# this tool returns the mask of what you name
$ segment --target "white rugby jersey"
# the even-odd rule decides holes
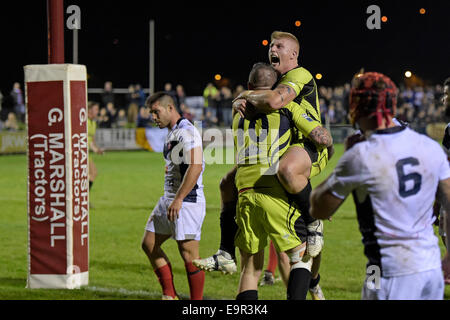
[[[383,276],[388,277],[416,273],[441,267],[440,254],[437,237],[433,233],[433,205],[439,181],[450,178],[450,169],[447,158],[439,144],[429,138],[403,126],[398,126],[375,132],[365,141],[355,145],[343,155],[327,183],[333,194],[343,199],[353,192],[365,254],[369,260],[368,265],[376,265],[380,267]]]
[[[166,164],[165,183],[164,188],[165,196],[170,199],[174,198],[183,180],[185,174],[189,166],[190,159],[185,159],[185,157],[191,149],[198,147],[202,147],[202,139],[199,132],[191,122],[186,119],[181,118],[169,132],[166,138],[163,152]],[[205,202],[203,190],[202,177],[205,166],[204,159],[202,163],[203,168],[195,186],[183,201],[188,202],[194,203]]]

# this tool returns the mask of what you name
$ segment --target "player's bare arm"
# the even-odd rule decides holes
[[[311,206],[310,213],[313,218],[325,220],[330,218],[337,210],[342,204],[345,201],[333,195],[327,186],[327,179],[325,181],[312,191],[310,201],[311,199]]]
[[[319,147],[331,147],[333,144],[333,139],[331,135],[327,129],[323,127],[317,127],[310,133],[311,134],[307,137],[312,141]]]
[[[255,107],[258,111],[263,112],[273,112],[274,110],[278,110],[282,108],[291,102],[295,99],[297,95],[294,89],[286,85],[280,85],[273,90],[252,90],[243,92],[234,100],[235,102],[241,99],[245,100]],[[233,109],[236,107],[238,112],[245,114],[245,106],[241,103],[238,105],[233,105]]]
[[[439,201],[443,207],[446,217],[447,222],[445,226],[445,231],[447,235],[446,240],[446,245],[447,249],[446,253],[442,262],[442,267],[444,274],[445,283],[450,284],[450,256],[448,250],[450,243],[449,237],[450,233],[450,223],[448,223],[450,216],[450,178],[439,182],[439,184],[437,196]]]
[[[195,186],[202,171],[202,160],[203,155],[201,147],[197,147],[190,150],[189,155],[190,163],[183,180],[176,194],[175,198],[169,207],[167,213],[169,221],[173,222],[177,220],[179,216],[179,212],[182,206],[183,201],[186,197],[192,190]]]

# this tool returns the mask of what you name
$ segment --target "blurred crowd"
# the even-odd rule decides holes
[[[177,84],[174,89],[171,83],[166,83],[163,90],[173,98],[180,113],[188,120],[201,122],[205,128],[212,127],[230,127],[232,123],[232,102],[244,89],[243,85],[238,85],[233,89],[227,86],[216,87],[213,83],[208,83],[204,89],[201,103],[189,103],[183,85]],[[153,126],[151,117],[145,103],[148,96],[139,84],[130,84],[127,93],[119,99],[113,88],[113,83],[107,80],[100,95],[96,97],[101,106],[98,119],[98,128],[143,128]],[[412,128],[422,133],[426,133],[426,126],[431,123],[444,122],[444,109],[440,100],[443,94],[443,89],[442,85],[428,86],[407,86],[401,85],[399,91],[397,118],[409,123]],[[346,83],[342,86],[332,87],[319,86],[319,100],[323,124],[332,125],[348,125],[348,107],[350,84]],[[16,131],[25,129],[25,106],[24,93],[20,83],[15,82],[9,95],[4,95],[0,91],[0,130]]]
[[[421,86],[407,87],[402,84],[399,88],[399,93],[396,117],[410,124],[410,126],[420,133],[426,133],[426,126],[431,123],[444,122],[444,108],[441,101],[443,93],[443,89],[442,85],[428,86]],[[329,123],[330,125],[349,124],[348,117],[350,83],[345,85],[332,88],[323,86],[319,87],[319,97],[322,119],[323,123]]]

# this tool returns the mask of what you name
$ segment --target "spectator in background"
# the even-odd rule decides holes
[[[226,127],[230,127],[232,122],[232,104],[233,98],[231,90],[227,87],[225,86],[220,89],[220,93],[218,97],[217,108],[220,120],[219,121],[221,120]]]
[[[218,117],[217,116],[216,111],[216,100],[219,93],[218,89],[211,83],[208,83],[206,87],[203,92],[204,102],[204,110],[203,114],[205,119],[208,114],[209,114],[214,118]]]
[[[151,121],[151,117],[150,114],[149,109],[144,106],[141,106],[139,110],[139,115],[138,113],[136,124],[137,128],[144,128],[148,127]]]
[[[244,90],[245,92],[245,90],[244,86],[240,85],[238,85],[235,89],[233,93],[233,99],[237,98]]]
[[[136,124],[138,116],[139,110],[139,105],[140,101],[138,92],[136,94],[136,89],[134,85],[130,84],[128,88],[127,101],[127,107],[126,112],[127,110],[128,123],[132,124]]]
[[[19,126],[17,120],[16,114],[14,112],[10,112],[6,121],[5,121],[3,129],[9,131],[14,132],[19,130]]]
[[[117,110],[115,107],[114,103],[111,102],[107,104],[107,113],[109,124],[109,128],[115,128],[116,126],[117,117],[118,115]]]
[[[127,105],[127,110],[131,104],[136,104],[138,107],[140,103],[140,98],[139,94],[136,89],[136,88],[137,87],[132,84],[131,83],[128,87],[128,92],[126,97]]]
[[[99,114],[97,118],[98,128],[106,129],[111,128],[111,124],[109,116],[108,118],[107,109],[105,108],[101,108]]]
[[[128,123],[128,121],[126,113],[124,109],[120,109],[118,113],[117,119],[116,123],[118,128],[126,128]]]
[[[177,104],[176,107],[178,110],[179,112],[180,110],[178,103],[176,91],[174,91],[171,83],[166,83],[164,86],[164,92],[170,96],[171,96],[175,103]]]
[[[25,120],[25,106],[23,94],[21,88],[21,86],[19,82],[15,82],[13,86],[13,88],[11,92],[11,98],[12,96],[14,106],[13,109],[18,118],[18,120],[24,122]]]
[[[105,81],[103,93],[101,94],[102,104],[103,107],[106,107],[107,104],[111,102],[114,103],[115,101],[115,97],[113,91],[113,84],[111,81],[107,81],[106,83]]]
[[[136,84],[135,87],[135,92],[137,93],[139,101],[138,105],[141,107],[141,106],[145,106],[145,104],[147,97],[145,93],[140,84]]]
[[[179,107],[180,110],[183,111],[182,105],[184,105],[185,104],[186,96],[184,88],[182,85],[177,85],[176,88],[176,102]]]

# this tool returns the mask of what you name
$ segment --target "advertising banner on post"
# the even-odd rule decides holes
[[[64,64],[56,65],[33,65],[24,67],[25,73],[27,113],[28,203],[28,269],[27,288],[76,289],[88,284],[89,234],[89,199],[87,121],[87,76],[85,66]]]

